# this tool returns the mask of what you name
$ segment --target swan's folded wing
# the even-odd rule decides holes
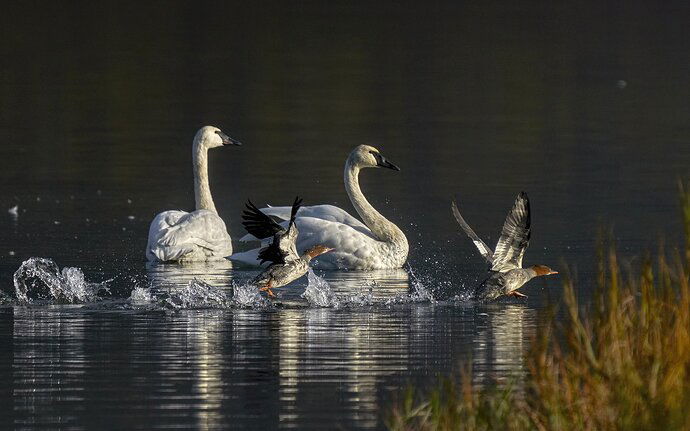
[[[367,254],[374,253],[379,242],[366,227],[358,229],[345,224],[312,217],[297,216],[295,223],[299,231],[296,247],[298,252],[302,253],[306,250],[316,245],[324,245],[335,250],[319,257],[320,260],[348,262],[350,260],[363,259]],[[257,258],[260,249],[252,250],[233,254],[229,259],[235,261],[256,265],[260,264]]]
[[[354,227],[362,227],[366,228],[365,224],[342,209],[336,206],[324,204],[320,205],[301,207],[296,217],[312,217],[326,220],[345,224]],[[284,207],[269,207],[260,209],[266,214],[277,217],[285,220],[289,220],[291,208],[284,205]]]
[[[179,211],[169,211],[159,214],[152,223],[149,235],[149,252],[162,261],[172,261],[179,260],[188,254],[193,252],[198,248],[206,249],[212,254],[231,251],[231,241],[223,220],[216,214],[210,211],[201,210],[190,213]]]
[[[270,237],[277,233],[285,231],[285,228],[279,224],[270,217],[260,210],[249,200],[248,201],[242,215],[243,222],[242,223],[249,234],[253,235],[254,237],[262,239]]]
[[[160,230],[161,234],[157,241],[158,244],[168,246],[189,243],[193,243],[208,249],[209,244],[215,244],[229,240],[229,236],[225,225],[222,219],[216,214],[210,211],[201,210],[179,216],[175,214],[171,217],[167,218],[167,228]]]
[[[343,210],[332,205],[318,205],[314,206],[301,207],[298,212],[296,219],[309,218],[319,219],[330,222],[346,225],[365,235],[369,235],[371,230],[363,223]],[[291,207],[284,206],[282,207],[272,207],[262,208],[261,211],[270,216],[277,217],[284,220],[280,225],[287,229],[291,211]],[[244,242],[257,241],[261,239],[251,234],[246,234],[238,240]]]
[[[516,199],[514,204],[510,212],[506,218],[502,231],[494,252],[492,270],[504,272],[508,270],[522,267],[522,260],[526,249],[529,243],[531,232],[531,226],[530,206],[528,198],[525,192],[521,192]]]
[[[493,253],[491,249],[480,239],[463,218],[458,209],[455,200],[452,203],[452,211],[456,220],[463,230],[473,242],[482,256],[487,260],[490,265],[493,261]]]

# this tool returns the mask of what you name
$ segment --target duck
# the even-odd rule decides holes
[[[182,262],[222,260],[232,252],[232,242],[223,219],[218,215],[210,190],[208,175],[208,149],[226,146],[241,146],[240,142],[230,137],[214,126],[204,126],[198,130],[193,139],[192,152],[194,179],[195,203],[196,209],[191,212],[172,210],[162,212],[155,216],[150,225],[146,250],[147,260],[154,262]]]
[[[327,204],[301,207],[295,218],[295,223],[300,233],[296,241],[297,250],[307,250],[319,244],[335,250],[315,260],[313,267],[320,269],[327,269],[371,270],[401,268],[407,259],[409,248],[407,238],[400,228],[380,214],[368,201],[362,192],[359,183],[360,170],[367,168],[383,168],[395,171],[401,171],[399,167],[387,160],[378,149],[368,145],[359,145],[352,150],[345,162],[344,175],[345,188],[352,204],[363,221],[358,219],[339,207]],[[290,207],[269,207],[260,209],[265,214],[282,220],[281,225],[286,226],[290,217]],[[231,255],[230,260],[256,266],[259,248]],[[259,240],[256,236],[249,234],[239,239],[244,242]]]
[[[300,256],[296,249],[296,242],[299,232],[295,222],[302,200],[297,196],[291,208],[291,214],[287,227],[282,226],[260,210],[249,199],[246,205],[246,209],[243,213],[243,224],[249,233],[260,239],[272,238],[270,244],[259,251],[258,256],[260,263],[270,262],[269,266],[252,280],[252,284],[256,285],[270,297],[276,297],[272,290],[286,285],[302,277],[308,272],[311,260],[318,256],[329,252],[334,249],[319,244],[311,247]]]
[[[471,228],[462,216],[455,201],[453,201],[451,206],[454,217],[467,236],[471,239],[481,255],[489,263],[488,277],[474,290],[474,299],[482,301],[490,301],[503,296],[512,296],[526,299],[526,295],[517,290],[535,277],[558,274],[558,272],[545,265],[534,265],[527,268],[522,268],[522,261],[531,236],[531,227],[530,204],[527,194],[523,191],[517,197],[511,210],[508,214],[504,223],[501,235],[493,252],[478,236]]]

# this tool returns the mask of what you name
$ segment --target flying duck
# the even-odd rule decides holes
[[[275,296],[272,289],[284,286],[306,274],[309,268],[309,264],[312,259],[320,255],[328,252],[333,249],[320,245],[311,246],[301,257],[296,251],[296,242],[299,232],[295,223],[295,219],[302,201],[297,196],[292,206],[290,219],[287,227],[283,227],[259,209],[250,200],[246,205],[246,209],[243,213],[243,224],[248,233],[259,239],[273,238],[270,244],[259,251],[257,260],[261,263],[270,262],[269,266],[252,281],[261,291],[265,291],[271,297]]]
[[[481,255],[489,262],[489,277],[475,289],[474,298],[480,300],[492,300],[504,295],[520,297],[527,297],[517,290],[530,280],[538,276],[557,274],[557,272],[545,265],[536,265],[526,268],[522,268],[522,260],[526,249],[529,243],[531,231],[530,205],[526,192],[521,192],[517,197],[513,206],[506,219],[494,252],[480,239],[463,218],[458,209],[456,202],[452,201],[452,213],[463,230],[471,238]]]

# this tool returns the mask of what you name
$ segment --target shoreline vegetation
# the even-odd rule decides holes
[[[485,388],[472,388],[471,372],[463,372],[459,378],[446,378],[430,391],[408,388],[388,412],[385,425],[394,430],[690,430],[690,182],[678,182],[684,232],[684,251],[667,250],[662,246],[655,261],[647,255],[637,269],[622,272],[615,246],[601,242],[600,247],[597,291],[590,307],[583,308],[578,303],[574,281],[566,275],[560,322],[553,310],[546,317],[548,321],[540,327],[524,360],[527,371],[519,388],[509,383],[497,383]]]

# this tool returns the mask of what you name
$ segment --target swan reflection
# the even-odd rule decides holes
[[[196,262],[180,263],[172,263],[164,264],[160,263],[148,262],[146,266],[147,275],[153,289],[183,288],[188,285],[191,281],[198,280],[216,287],[229,287],[232,280],[232,263],[226,260],[221,261]]]

